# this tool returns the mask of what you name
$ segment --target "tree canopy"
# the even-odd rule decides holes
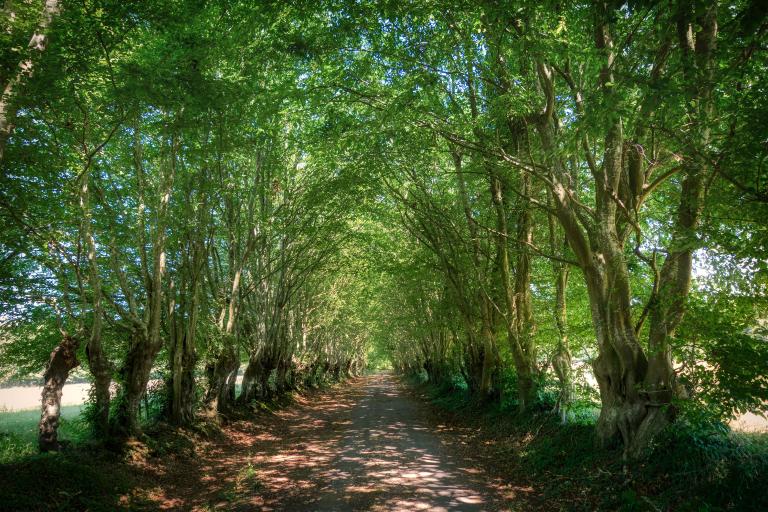
[[[768,189],[767,14],[760,1],[442,2],[321,1],[272,3],[231,0],[132,2],[105,0],[9,0],[3,5],[0,63],[0,219],[1,372],[6,378],[46,372],[39,446],[56,449],[60,390],[72,370],[82,363],[94,384],[89,420],[100,435],[117,438],[142,431],[141,403],[150,382],[161,382],[159,414],[182,426],[202,414],[216,419],[259,399],[379,366],[424,375],[437,385],[466,390],[479,400],[511,402],[519,415],[552,407],[568,422],[579,411],[598,411],[596,436],[603,445],[620,444],[626,456],[639,455],[666,426],[682,418],[724,422],[742,411],[765,411],[768,403]]]

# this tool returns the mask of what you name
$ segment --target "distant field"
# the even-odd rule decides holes
[[[0,389],[0,412],[26,411],[33,409],[37,410],[40,406],[42,387],[38,385],[26,386],[19,385]],[[87,400],[90,387],[90,383],[84,382],[66,384],[63,389],[61,402],[63,406],[81,405]]]
[[[747,432],[761,432],[768,433],[768,418],[759,415],[751,412],[747,412],[741,416],[731,421],[730,426],[733,430]]]

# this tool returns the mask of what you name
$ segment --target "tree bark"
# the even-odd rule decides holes
[[[233,232],[230,233],[229,266],[232,270],[228,300],[220,314],[218,327],[223,336],[221,349],[216,359],[209,383],[209,387],[206,398],[209,414],[219,414],[228,412],[235,400],[235,383],[240,364],[237,342],[237,323],[240,307],[240,298],[241,282],[246,264],[255,247],[256,240],[252,229],[250,229],[247,242],[242,257],[238,260],[236,254],[236,238]]]
[[[240,365],[238,352],[234,343],[230,341],[223,346],[215,362],[212,373],[210,376],[209,387],[206,400],[210,413],[220,414],[228,412],[232,405],[232,401],[234,397],[231,392]]]
[[[135,436],[141,433],[140,412],[141,400],[146,392],[148,382],[153,363],[161,346],[153,345],[139,333],[134,333],[132,346],[127,355],[120,371],[122,383],[121,395],[115,419],[115,433],[122,437]]]
[[[42,393],[42,399],[41,418],[39,422],[38,437],[38,446],[42,452],[59,450],[60,446],[58,439],[58,431],[61,408],[62,389],[72,369],[76,368],[79,364],[76,354],[79,344],[79,339],[63,332],[62,340],[51,353],[44,377],[44,385]]]
[[[554,313],[558,334],[558,340],[552,363],[553,368],[557,376],[559,384],[559,392],[555,412],[560,415],[562,425],[568,422],[568,411],[572,398],[573,383],[572,378],[572,356],[569,348],[566,323],[566,300],[565,295],[568,277],[568,268],[565,264],[556,269],[556,295]]]
[[[197,359],[195,349],[193,328],[190,326],[179,344],[175,346],[171,354],[172,360],[172,373],[171,388],[172,392],[171,409],[171,421],[177,425],[189,425],[194,422],[196,399],[195,370]]]
[[[467,327],[468,333],[470,355],[474,360],[469,366],[470,371],[480,372],[478,378],[474,379],[477,393],[484,399],[491,398],[494,394],[494,383],[498,375],[499,359],[491,316],[492,306],[491,301],[487,294],[482,288],[482,278],[480,274],[480,261],[481,253],[480,242],[476,224],[471,211],[468,198],[461,157],[456,151],[452,150],[459,194],[459,203],[465,215],[468,230],[471,240],[473,269],[477,277],[479,288],[476,292],[467,292],[455,284],[459,282],[459,277],[449,281],[453,283],[457,294],[461,300],[468,300],[462,297],[464,293],[473,293],[476,297],[480,325],[479,332],[470,313],[470,307],[471,303],[464,307],[465,312],[463,316]],[[451,272],[450,266],[446,265],[446,272]]]
[[[504,298],[507,335],[516,371],[518,396],[518,409],[522,413],[536,400],[536,381],[537,367],[532,335],[533,321],[530,292],[530,282],[531,276],[529,246],[532,242],[532,231],[531,216],[527,205],[522,208],[518,217],[517,236],[517,258],[513,285],[510,267],[508,222],[501,178],[491,170],[490,175],[492,200],[496,211],[497,240],[498,263]],[[530,192],[530,177],[525,173],[521,173],[522,186],[521,195],[528,196]]]
[[[189,425],[195,420],[196,394],[195,369],[197,361],[196,349],[198,318],[200,310],[200,290],[204,266],[206,262],[206,246],[204,234],[192,233],[186,245],[185,254],[180,272],[181,279],[178,309],[174,300],[170,299],[169,310],[170,338],[169,363],[171,374],[168,389],[170,394],[169,407],[169,415],[172,422],[178,425]],[[207,215],[207,203],[204,198],[198,212],[198,224],[204,226]],[[187,216],[192,217],[191,207],[193,200],[188,196]]]

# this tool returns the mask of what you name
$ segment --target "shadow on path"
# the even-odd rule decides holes
[[[226,441],[213,443],[200,451],[198,457],[185,467],[167,468],[167,479],[154,468],[159,484],[144,495],[158,507],[168,510],[308,511],[465,511],[510,510],[503,504],[514,498],[504,487],[493,483],[471,461],[455,456],[456,451],[442,444],[443,437],[434,432],[424,404],[404,393],[395,377],[385,374],[354,379],[330,390],[300,397],[295,404],[266,417],[259,417],[256,422],[240,421],[225,428]]]

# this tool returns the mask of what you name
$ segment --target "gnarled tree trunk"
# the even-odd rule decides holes
[[[170,301],[169,307],[170,341],[169,354],[171,375],[168,390],[170,394],[169,413],[171,421],[178,425],[188,425],[194,421],[196,402],[195,368],[197,361],[196,345],[198,317],[200,308],[199,297],[203,266],[205,262],[205,243],[201,237],[190,241],[189,252],[193,253],[185,258],[182,272],[178,310],[174,300]]]
[[[120,399],[114,423],[116,434],[123,436],[134,436],[141,433],[140,414],[140,403],[146,392],[153,363],[162,345],[158,343],[153,343],[139,333],[135,333],[133,344],[126,357],[120,372],[122,387]]]
[[[171,392],[170,411],[171,420],[178,425],[189,425],[194,421],[196,398],[196,391],[194,370],[197,360],[195,349],[193,328],[191,324],[187,331],[173,347],[170,354],[171,362],[171,375],[170,388]]]
[[[516,370],[518,397],[518,410],[523,413],[536,399],[537,378],[536,354],[532,336],[533,324],[530,291],[531,269],[528,247],[532,242],[532,226],[529,208],[522,208],[517,220],[517,259],[515,267],[514,284],[510,266],[507,212],[501,179],[495,172],[490,172],[491,194],[497,216],[497,248],[505,308],[505,321],[508,339]],[[525,173],[521,173],[522,186],[520,194],[527,196],[531,193],[530,177]]]
[[[239,355],[236,347],[233,342],[227,342],[221,349],[215,361],[212,371],[209,376],[209,386],[206,399],[210,413],[217,414],[226,413],[231,408],[234,397],[231,393],[231,389],[234,383],[240,365],[239,360]]]
[[[92,297],[93,319],[90,336],[85,350],[88,361],[89,369],[93,377],[93,395],[95,412],[94,419],[94,427],[97,434],[103,436],[107,434],[109,429],[110,397],[109,389],[112,379],[112,366],[103,350],[101,337],[103,320],[102,288],[97,259],[96,245],[91,225],[92,221],[90,202],[90,171],[91,163],[89,159],[85,165],[80,192],[80,204],[83,215],[82,229],[87,248],[88,268],[88,278],[91,289]]]
[[[79,344],[79,339],[63,332],[62,340],[51,353],[44,377],[44,385],[41,398],[42,402],[41,417],[38,432],[38,444],[41,451],[47,451],[58,450],[60,446],[58,439],[58,430],[61,408],[62,389],[72,369],[76,368],[79,364],[76,354]]]

